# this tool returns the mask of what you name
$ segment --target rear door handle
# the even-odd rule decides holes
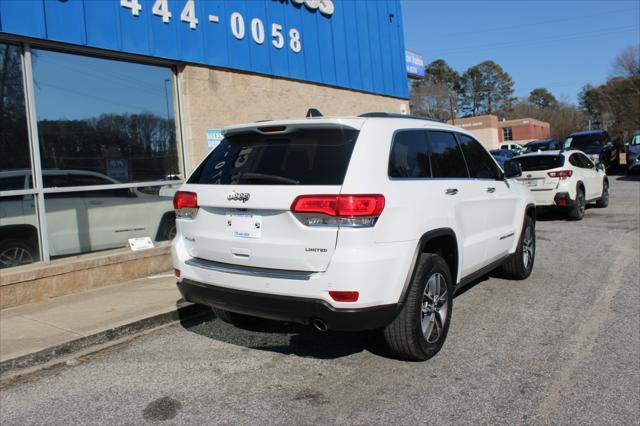
[[[489,193],[494,193],[496,190],[496,188],[494,187],[489,187],[485,190]]]
[[[456,195],[458,193],[458,189],[454,188],[450,188],[445,191],[446,195]]]

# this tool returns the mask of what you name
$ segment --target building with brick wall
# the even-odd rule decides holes
[[[519,119],[500,121],[498,123],[498,135],[500,144],[505,143],[510,143],[525,144],[533,140],[546,139],[550,137],[550,127],[549,123],[535,119],[529,118],[522,118],[524,119]]]
[[[488,149],[498,149],[502,143],[511,143],[524,144],[533,140],[550,138],[550,127],[549,123],[530,118],[507,120],[500,121],[496,115],[482,115],[473,117],[459,118],[447,122],[453,124],[473,133],[480,142]]]

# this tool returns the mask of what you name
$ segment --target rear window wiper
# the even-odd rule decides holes
[[[299,185],[300,181],[293,179],[276,175],[258,173],[246,172],[245,173],[241,173],[236,177],[240,180],[246,179],[251,181],[252,180],[267,181],[285,183]]]

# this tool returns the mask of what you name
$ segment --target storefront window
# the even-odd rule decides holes
[[[48,170],[87,171],[94,172],[102,176],[94,182],[69,182],[66,186],[161,181],[173,179],[180,174],[174,115],[172,73],[170,68],[43,50],[32,49],[32,56],[35,98],[43,175]],[[51,187],[54,181],[44,179],[44,187]]]
[[[128,238],[149,237],[154,241],[170,240],[175,233],[175,221],[171,199],[174,189],[160,183],[181,178],[173,100],[173,74],[170,68],[43,50],[32,49],[33,79],[44,192],[49,255],[51,259],[96,251],[127,247]],[[120,185],[141,182],[158,182],[158,186],[140,187],[124,187]],[[66,190],[62,192],[48,192],[53,188]],[[104,189],[82,187],[112,186]]]
[[[28,193],[32,187],[30,154],[24,92],[21,48],[19,46],[0,43],[0,192],[12,191],[13,195],[0,197],[0,269],[29,264],[39,259],[38,226],[34,195]],[[23,191],[17,195],[15,191]]]
[[[30,169],[30,157],[26,114],[21,57],[21,50],[19,46],[0,43],[0,173],[8,170],[25,169]],[[24,189],[24,186],[16,188],[9,184],[9,179],[2,179],[0,185],[0,191],[5,191],[5,185],[10,185],[12,189]]]
[[[0,268],[14,267],[45,259],[52,259],[92,252],[127,247],[128,238],[148,237],[155,242],[171,240],[175,234],[175,219],[171,198],[182,180],[181,162],[175,121],[173,72],[171,68],[32,48],[30,52],[32,81],[23,81],[23,54],[21,46],[0,43]],[[38,137],[29,138],[25,88],[33,95]],[[31,167],[31,155],[39,152],[41,167]]]

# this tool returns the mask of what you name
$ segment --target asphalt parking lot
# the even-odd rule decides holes
[[[515,282],[489,277],[455,297],[452,327],[443,350],[434,358],[424,363],[408,363],[390,359],[378,334],[318,333],[306,328],[269,322],[251,329],[237,329],[214,318],[165,327],[100,354],[5,387],[0,392],[0,421],[4,424],[137,424],[164,421],[168,423],[309,424],[313,423],[402,424],[430,423],[437,424],[639,424],[640,410],[640,177],[611,176],[611,201],[608,209],[589,208],[582,222],[568,222],[554,213],[543,214],[537,225],[538,247],[534,272],[527,281]]]

